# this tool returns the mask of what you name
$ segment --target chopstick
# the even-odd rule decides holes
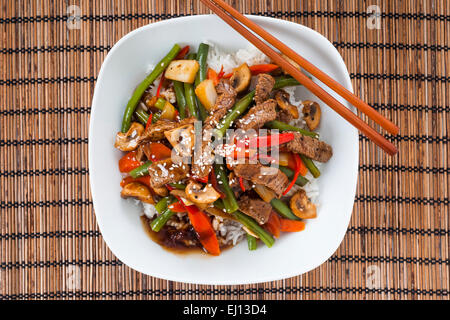
[[[234,19],[214,2],[210,0],[201,0],[206,6],[256,47],[264,53],[289,74],[345,119],[358,129],[377,145],[389,154],[394,155],[398,152],[397,148],[391,143],[338,101],[330,95],[284,58]]]
[[[377,123],[391,134],[393,135],[397,135],[399,131],[398,127],[379,113],[358,97],[344,87],[325,73],[277,39],[261,27],[243,15],[231,6],[222,0],[212,0],[218,5],[247,27],[253,31],[299,65],[305,70],[314,76],[353,105],[359,110],[364,113],[370,118]]]

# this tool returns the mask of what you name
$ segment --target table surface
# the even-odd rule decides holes
[[[327,262],[309,273],[280,281],[240,286],[205,286],[172,282],[146,276],[127,267],[110,252],[100,234],[94,215],[88,179],[88,129],[91,101],[96,80],[101,64],[111,47],[125,34],[138,27],[164,19],[209,12],[197,1],[154,0],[142,1],[72,1],[77,6],[69,9],[65,1],[3,1],[0,12],[0,165],[0,208],[0,299],[28,298],[231,299],[449,299],[449,161],[450,85],[450,5],[448,1],[433,0],[323,1],[232,1],[233,5],[242,12],[274,17],[303,24],[321,33],[335,45],[346,62],[356,94],[400,126],[399,136],[386,136],[400,148],[397,157],[388,157],[364,137],[360,136],[360,160],[358,188],[351,222],[341,246]],[[82,15],[79,25],[67,23],[68,13]],[[372,2],[378,3],[380,14],[374,17],[369,8]]]

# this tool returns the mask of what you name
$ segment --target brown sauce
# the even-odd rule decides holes
[[[154,232],[151,228],[150,224],[152,220],[144,215],[143,214],[140,218],[143,225],[144,229],[147,234],[152,240],[160,245],[164,249],[173,253],[180,254],[200,253],[208,255],[203,248],[198,239],[194,231],[190,225],[189,230],[185,230],[181,231],[174,228],[166,225],[158,232]],[[221,251],[222,251],[233,246],[232,245],[222,246],[220,247]],[[192,243],[193,245],[188,246],[184,243],[187,241]]]

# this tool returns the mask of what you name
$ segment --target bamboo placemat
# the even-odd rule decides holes
[[[0,12],[0,88],[0,196],[0,299],[33,298],[226,299],[449,299],[449,155],[450,87],[449,83],[450,7],[448,1],[433,0],[313,1],[232,1],[239,11],[294,21],[315,29],[333,42],[343,56],[350,73],[356,94],[401,126],[401,135],[389,138],[399,146],[398,157],[389,157],[360,135],[360,163],[358,189],[350,226],[342,245],[329,260],[318,268],[302,276],[264,284],[239,286],[203,286],[169,282],[143,275],[123,265],[107,248],[98,229],[93,210],[88,180],[88,128],[91,100],[98,71],[109,49],[125,34],[138,27],[164,19],[208,12],[196,1],[155,0],[139,1],[20,1],[4,0]],[[68,29],[68,4],[75,4],[81,13],[80,29]],[[371,29],[377,21],[367,9],[374,4],[380,8],[380,29]]]

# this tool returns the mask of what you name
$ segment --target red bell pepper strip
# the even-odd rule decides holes
[[[174,60],[178,60],[183,59],[188,52],[189,52],[190,48],[190,46],[188,45],[184,47],[179,51],[179,52],[175,58]]]
[[[249,67],[250,71],[251,71],[252,75],[256,75],[262,73],[268,73],[273,71],[279,68],[279,66],[274,64],[259,64],[257,65],[253,65]]]
[[[286,232],[296,232],[303,231],[305,228],[305,224],[303,221],[293,220],[288,219],[280,218],[280,227],[281,231]]]
[[[222,65],[220,70],[218,74],[218,78],[219,82],[220,80],[224,75],[225,74],[223,68],[224,70],[223,66],[224,65]]]
[[[163,72],[161,76],[160,81],[158,85],[156,93],[156,97],[159,98],[160,96],[160,91],[162,87],[162,85],[165,79],[165,72]]]
[[[296,169],[296,160],[294,154],[295,153],[291,153],[288,160],[288,166],[291,170],[295,171]],[[306,166],[301,159],[301,157],[299,157],[300,169],[300,175],[304,176],[307,174],[308,170]],[[298,159],[297,160],[298,162]]]
[[[286,143],[294,139],[294,135],[291,131],[287,133],[271,134],[272,135],[261,136],[255,137],[250,139],[250,146],[253,147],[271,147],[278,146],[282,144]]]
[[[136,159],[136,151],[132,151],[123,156],[119,161],[119,168],[120,172],[125,173],[127,173],[143,164],[143,162]]]
[[[246,191],[245,188],[243,180],[243,177],[239,177],[239,184],[242,191],[244,192]]]
[[[302,165],[302,163],[299,155],[298,154],[294,154],[295,164],[296,162],[296,168],[294,174],[294,176],[292,180],[286,189],[283,193],[283,195],[286,195],[291,189],[297,180],[298,176],[299,176]]]
[[[272,211],[272,212],[269,217],[269,219],[263,226],[264,228],[277,238],[280,236],[281,226],[280,218],[277,213],[276,213]]]
[[[250,70],[252,75],[256,75],[262,73],[266,73],[271,72],[279,68],[280,67],[274,64],[257,64],[259,65],[254,65],[249,67]],[[223,78],[228,79],[226,78],[230,78],[233,74],[234,73],[230,73],[223,75]]]
[[[217,179],[214,168],[213,167],[210,173],[210,177],[211,183],[214,189],[220,194],[220,198],[223,199],[227,196],[223,193],[218,184]]]
[[[208,183],[209,177],[209,175],[205,176],[207,177],[200,178],[196,178],[195,180],[202,183]]]
[[[149,160],[154,161],[164,160],[170,158],[171,156],[172,150],[165,145],[161,143],[155,142],[151,143],[149,143],[145,148],[149,148],[150,158]]]
[[[220,249],[218,240],[215,232],[211,224],[210,220],[206,214],[198,209],[195,205],[186,206],[179,196],[174,196],[178,199],[179,203],[183,205],[188,214],[191,223],[198,236],[200,243],[202,244],[206,251],[213,255],[220,255]]]
[[[177,201],[172,204],[168,206],[170,210],[177,213],[181,213],[186,212],[184,205]]]
[[[212,69],[210,68],[208,68],[207,74],[207,78],[213,81],[214,85],[216,86],[219,82],[218,74]]]
[[[147,130],[152,123],[153,113],[150,113],[148,120],[145,127],[145,130]]]

